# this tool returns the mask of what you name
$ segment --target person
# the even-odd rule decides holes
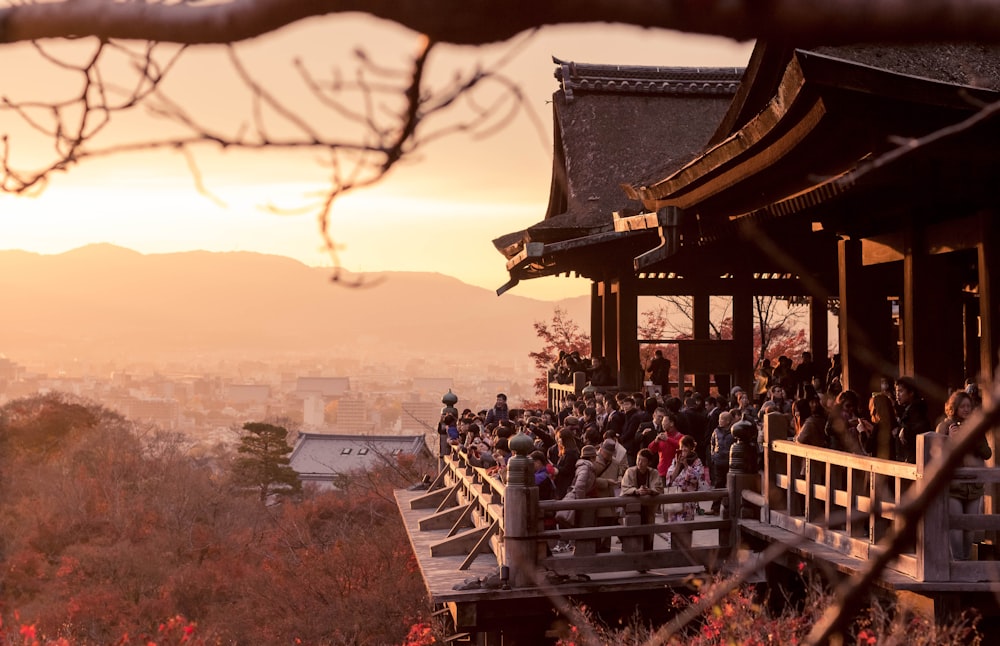
[[[593,368],[590,373],[590,385],[597,387],[611,386],[614,385],[614,380],[610,369],[603,356],[593,356]]]
[[[863,454],[863,444],[860,437],[860,431],[862,427],[857,413],[859,401],[858,395],[853,390],[847,389],[838,394],[827,421],[826,432],[830,448],[857,454]]]
[[[805,397],[807,394],[805,387],[813,384],[813,378],[816,372],[816,367],[813,361],[811,352],[806,351],[801,353],[801,361],[795,368],[793,372],[793,377],[796,388],[795,394],[800,397]]]
[[[768,390],[772,377],[772,368],[770,360],[766,358],[762,358],[754,372],[754,379],[755,383],[754,388],[754,403],[760,407],[767,398]]]
[[[557,498],[563,498],[573,481],[576,467],[580,457],[576,436],[571,428],[565,427],[559,430],[557,437],[557,458],[555,462],[556,475],[555,479]]]
[[[624,462],[619,462],[615,457],[617,442],[609,439],[602,442],[598,448],[594,463],[595,484],[590,496],[600,498],[605,497],[609,498],[617,495],[624,470]],[[618,509],[614,507],[602,507],[595,512],[597,526],[615,526],[618,522]],[[611,536],[599,539],[597,552],[610,552],[611,546]]]
[[[974,408],[972,397],[967,392],[959,390],[951,394],[945,405],[946,418],[936,428],[937,433],[951,437],[954,444],[961,441],[963,434],[968,427],[967,422]],[[949,487],[949,514],[983,514],[984,483],[954,480]],[[957,560],[967,560],[970,556],[974,536],[974,532],[970,530],[955,529],[949,531],[949,535],[952,557]],[[992,451],[984,434],[980,438],[972,452],[963,457],[963,467],[986,467],[985,461],[992,457]]]
[[[659,391],[663,397],[669,397],[671,392],[670,385],[670,379],[671,361],[663,356],[662,350],[657,349],[652,360],[648,364],[646,371],[650,381]]]
[[[681,439],[678,451],[668,470],[665,482],[666,486],[677,487],[683,492],[690,492],[699,490],[703,476],[704,467],[697,455],[696,448],[696,443],[692,437],[684,435]],[[668,513],[667,522],[673,522],[695,520],[698,508],[698,502],[685,502],[680,512]],[[672,547],[675,540],[678,547],[685,548],[691,548],[691,531],[675,531],[668,535],[668,547]]]
[[[539,489],[539,500],[553,500],[556,496],[555,484],[553,479],[555,474],[555,469],[547,459],[544,453],[536,450],[531,453],[529,457],[532,459],[534,467],[534,480],[535,484]]]
[[[486,424],[492,423],[499,424],[503,421],[510,420],[506,394],[498,392],[494,406],[487,412],[485,420]]]
[[[897,425],[892,401],[884,392],[872,393],[869,405],[870,421],[862,419],[859,423],[859,428],[866,452],[871,456],[882,459],[896,460],[895,445],[893,430]]]
[[[628,468],[623,476],[621,491],[622,496],[633,496],[642,497],[653,496],[663,493],[663,481],[656,470],[651,468],[653,454],[647,449],[641,449],[638,453],[636,459],[636,465]],[[643,525],[652,525],[655,521],[656,505],[648,504],[642,506],[641,516]],[[644,551],[652,550],[653,545],[653,534],[643,536]]]
[[[653,454],[652,459],[656,464],[657,471],[662,478],[666,478],[669,467],[672,463],[684,435],[680,432],[676,424],[677,414],[668,411],[663,417],[661,423],[661,431],[656,437],[646,448]]]
[[[594,472],[594,461],[597,457],[597,449],[592,446],[588,445],[580,449],[580,459],[576,461],[576,468],[573,472],[573,480],[561,500],[583,500],[590,497],[590,493],[597,481],[597,477]],[[581,513],[577,511],[571,514],[573,521],[568,524],[574,527],[581,527]],[[569,545],[564,543],[553,548],[552,552],[567,552],[573,548]],[[557,512],[556,518],[558,519],[560,514],[565,512]]]
[[[820,414],[815,414],[809,400],[803,399],[797,399],[793,404],[793,415],[796,426],[796,434],[794,439],[797,443],[827,448],[827,440],[825,432],[825,420]]]
[[[896,398],[899,409],[898,417],[898,427],[895,434],[897,439],[897,458],[902,457],[904,462],[916,464],[916,436],[933,430],[927,415],[926,404],[917,386],[916,382],[912,377],[904,376],[899,379],[895,385]]]
[[[711,452],[712,488],[724,488],[728,486],[727,479],[729,467],[730,450],[734,442],[734,438],[731,432],[733,421],[732,413],[725,412],[719,415],[719,425],[711,435]],[[707,513],[711,515],[717,515],[721,512],[722,499],[717,499],[712,502],[711,508]]]
[[[460,434],[456,422],[456,418],[453,414],[449,413],[444,416],[442,423],[444,427],[448,443],[453,446],[459,445],[460,441]]]

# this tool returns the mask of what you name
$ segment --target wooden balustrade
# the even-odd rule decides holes
[[[765,423],[764,479],[769,485],[762,516],[763,523],[783,528],[857,559],[869,560],[883,549],[880,544],[899,523],[899,510],[920,492],[941,451],[946,450],[948,438],[932,432],[918,437],[918,464],[907,464],[806,445],[772,437],[776,432],[769,426],[773,413]],[[932,501],[918,522],[916,540],[897,557],[890,568],[920,582],[974,582],[994,573],[979,563],[953,560],[949,546],[949,530],[1000,530],[1000,516],[983,514],[951,514],[948,510],[948,495],[947,490]],[[988,468],[960,468],[953,478],[966,482],[1000,482],[1000,470]],[[777,437],[787,437],[782,430]]]
[[[420,529],[449,529],[446,538],[432,545],[432,554],[467,554],[462,570],[480,554],[491,550],[514,588],[536,584],[539,571],[549,570],[561,574],[606,572],[700,565],[712,569],[735,547],[747,523],[789,531],[846,556],[865,561],[882,552],[882,543],[899,521],[899,510],[918,494],[943,450],[947,450],[948,438],[931,433],[918,437],[918,464],[907,464],[801,444],[788,440],[787,417],[771,413],[765,422],[763,484],[758,474],[730,471],[729,488],[649,497],[619,497],[539,502],[527,458],[507,474],[509,483],[481,468],[469,466],[466,454],[455,446],[443,457],[444,467],[428,493],[410,504],[434,509],[434,513],[420,521]],[[954,560],[949,552],[949,530],[1000,532],[1000,515],[950,513],[947,491],[933,500],[918,523],[917,539],[896,558],[889,568],[918,582],[974,582],[998,573],[982,563]],[[654,508],[667,502],[704,502],[728,499],[727,515],[677,522],[655,522]],[[953,477],[960,482],[1000,483],[1000,470],[989,468],[959,468]],[[576,510],[578,522],[574,528],[545,529],[543,519],[561,510]],[[574,557],[553,556],[545,547],[556,541],[574,541]],[[668,533],[681,538],[672,549],[651,549],[651,537]],[[697,530],[718,530],[718,540],[693,547],[689,537]],[[622,549],[598,553],[598,543],[616,536]],[[599,516],[616,518],[616,524],[605,526],[594,521]]]

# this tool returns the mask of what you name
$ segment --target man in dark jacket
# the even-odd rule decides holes
[[[916,437],[921,434],[929,432],[933,430],[927,415],[926,404],[916,384],[915,380],[911,377],[902,377],[897,382],[895,387],[896,397],[899,409],[897,415],[899,426],[895,433],[897,440],[897,457],[902,456],[906,463],[916,464]]]
[[[493,423],[498,424],[502,421],[509,421],[509,412],[507,402],[507,397],[503,392],[496,395],[496,401],[493,407],[486,413],[486,424]]]

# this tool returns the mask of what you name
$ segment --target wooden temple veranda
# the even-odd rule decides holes
[[[760,42],[746,69],[627,68],[556,61],[554,166],[548,211],[537,225],[495,239],[511,278],[498,292],[535,277],[559,275],[587,277],[592,283],[590,328],[594,355],[606,356],[621,389],[638,390],[642,384],[637,302],[642,295],[681,295],[693,298],[693,339],[681,355],[682,369],[704,393],[712,375],[748,387],[753,375],[753,296],[793,297],[809,306],[809,334],[814,356],[827,356],[828,311],[835,311],[844,386],[864,395],[877,389],[880,376],[913,375],[927,392],[931,417],[939,415],[948,392],[971,378],[983,383],[984,405],[990,408],[1000,346],[1000,313],[992,285],[998,281],[1000,159],[1000,50],[982,46],[846,47],[805,50]],[[727,497],[734,513],[683,527],[642,526],[633,500],[577,501],[581,508],[615,504],[623,521],[617,527],[568,530],[583,550],[573,556],[545,557],[537,514],[561,503],[538,503],[514,472],[505,485],[450,455],[430,494],[400,493],[399,502],[433,603],[448,611],[459,632],[482,643],[535,643],[563,598],[637,607],[687,581],[692,573],[731,570],[740,546],[786,545],[780,561],[792,567],[799,558],[826,572],[855,573],[881,552],[909,498],[924,488],[940,438],[921,437],[916,466],[794,444],[769,421],[761,474],[741,474],[727,489],[686,495]],[[987,614],[996,613],[997,563],[951,561],[946,536],[950,528],[1000,531],[995,501],[997,471],[961,468],[955,477],[988,483],[985,515],[951,515],[942,496],[921,517],[916,539],[882,575],[876,587],[890,593],[913,593],[927,599],[938,615],[974,604]],[[733,339],[720,342],[709,337],[709,298],[722,295],[733,297]],[[505,568],[504,589],[450,590],[482,565]],[[691,530],[695,539],[690,550],[643,549],[642,535]],[[611,554],[589,554],[589,542],[607,533],[621,542]],[[546,571],[562,577],[587,572],[592,580],[546,585]],[[996,456],[995,428],[987,432]]]

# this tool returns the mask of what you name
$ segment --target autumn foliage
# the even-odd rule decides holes
[[[230,479],[229,461],[197,461],[187,456],[182,438],[139,426],[98,406],[52,395],[11,402],[0,410],[0,557],[3,566],[0,643],[137,644],[157,643],[328,644],[399,643],[426,611],[426,596],[391,491],[422,475],[415,464],[403,460],[351,481],[346,490],[324,494],[311,492],[267,506]]]

